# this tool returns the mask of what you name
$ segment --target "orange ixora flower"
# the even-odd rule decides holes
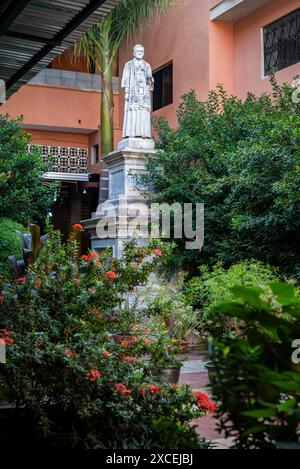
[[[142,340],[145,345],[149,345],[153,343],[154,341],[155,343],[155,339],[145,338],[142,339]]]
[[[89,262],[95,260],[97,260],[97,254],[94,252],[92,252],[87,255],[85,255],[81,256],[81,260],[85,262]]]
[[[121,342],[120,345],[124,347],[129,347],[130,343],[130,342],[125,340]]]
[[[76,352],[69,349],[65,349],[64,354],[64,355],[69,357],[71,358],[75,358],[77,357],[77,353]]]
[[[81,280],[77,278],[73,280],[73,283],[75,286],[79,286],[81,284]]]
[[[0,295],[0,305],[4,303],[5,299],[6,298],[2,295]]]
[[[111,355],[110,352],[109,352],[105,350],[102,351],[102,356],[105,358],[107,358]]]
[[[124,355],[123,360],[128,363],[133,363],[137,361],[137,357],[131,356],[125,356]]]
[[[211,401],[207,395],[208,394],[203,393],[199,391],[195,391],[194,394],[194,395],[196,399],[197,406],[202,410],[209,412],[213,412],[217,410],[217,407],[215,403]]]
[[[25,281],[25,277],[19,277],[17,280],[18,284],[23,285],[24,285],[26,280]]]
[[[160,386],[151,384],[147,384],[145,387],[149,390],[151,394],[155,394],[159,392],[160,392],[161,389]]]
[[[93,309],[92,313],[96,318],[97,316],[97,318],[102,320],[104,317],[104,313],[100,311],[94,310]]]
[[[6,329],[0,329],[0,340],[3,342],[7,345],[12,345],[14,343],[14,339],[10,337],[11,333],[11,332]]]
[[[162,257],[163,255],[163,254],[162,250],[157,248],[158,249],[154,249],[152,250],[152,254],[153,254],[158,257]]]
[[[90,382],[94,382],[99,379],[101,378],[101,373],[97,370],[90,370],[85,379]]]
[[[38,288],[39,289],[41,287],[42,281],[40,278],[38,278],[35,283],[37,289]]]
[[[74,224],[72,228],[73,228],[74,231],[78,231],[80,232],[84,231],[84,227],[80,224]]]
[[[109,279],[114,280],[117,278],[117,274],[114,271],[110,270],[112,271],[107,271],[105,274]]]

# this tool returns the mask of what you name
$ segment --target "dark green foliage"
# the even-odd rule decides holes
[[[250,93],[244,101],[232,97],[228,97],[221,86],[210,93],[207,102],[198,102],[194,92],[186,94],[178,111],[178,129],[172,130],[164,120],[158,120],[160,151],[150,159],[145,179],[154,186],[153,200],[161,202],[205,203],[205,243],[202,252],[184,249],[185,240],[177,241],[179,248],[172,262],[176,266],[183,266],[193,274],[199,264],[213,265],[219,260],[228,266],[246,259],[254,258],[278,267],[285,273],[299,275],[300,269],[300,206],[299,194],[300,172],[299,158],[300,138],[300,107],[292,101],[291,95],[294,89],[286,85],[279,87],[273,79],[273,94],[256,97]]]
[[[213,358],[216,370],[213,376],[213,390],[214,398],[221,402],[217,412],[221,422],[221,427],[227,435],[235,436],[235,447],[242,449],[256,448],[260,449],[274,448],[277,442],[284,442],[293,444],[298,442],[297,429],[300,418],[300,365],[293,363],[292,356],[294,351],[293,342],[300,337],[300,307],[299,292],[293,286],[283,283],[271,283],[269,287],[271,290],[254,287],[236,286],[232,290],[234,301],[220,305],[215,310],[240,323],[240,335],[215,345]]]
[[[190,448],[198,448],[200,444],[197,434],[188,424],[193,420],[204,415],[207,409],[188,386],[176,388],[164,384],[162,374],[157,372],[158,360],[164,357],[164,366],[169,365],[167,358],[174,349],[174,344],[158,324],[152,327],[141,312],[137,324],[131,322],[133,315],[127,314],[128,324],[124,323],[120,310],[125,298],[133,295],[137,286],[145,284],[150,274],[170,251],[169,246],[154,242],[145,248],[137,247],[134,242],[128,244],[122,259],[115,259],[104,253],[99,259],[95,253],[78,258],[79,248],[75,226],[66,246],[61,243],[60,234],[50,230],[50,237],[35,263],[28,266],[26,277],[12,280],[0,277],[0,340],[6,344],[6,363],[0,365],[0,399],[4,399],[15,405],[13,414],[16,418],[22,416],[13,429],[13,446],[77,449],[112,448],[170,448],[181,448],[190,437]],[[162,434],[162,423],[169,427],[170,437]]]
[[[4,219],[0,219],[0,272],[4,273],[3,272],[9,268],[8,257],[11,256],[15,256],[18,258],[22,258],[22,252],[21,241],[19,237],[16,232],[16,230],[25,232],[26,231],[24,227],[18,223],[6,218],[2,218]]]
[[[235,285],[240,284],[244,286],[255,285],[265,289],[269,295],[272,291],[266,287],[272,281],[278,281],[277,272],[269,266],[256,261],[244,261],[225,269],[219,262],[211,270],[206,266],[201,266],[199,270],[199,275],[187,282],[184,289],[184,297],[188,304],[199,309],[197,326],[202,336],[212,335],[215,339],[231,333],[235,331],[236,327],[236,323],[230,318],[228,318],[221,313],[215,311],[215,306],[233,298],[233,294],[231,290]]]
[[[21,127],[21,119],[12,119],[7,115],[0,115],[0,197],[1,201],[0,208],[0,218],[10,218],[25,225],[29,222],[38,221],[44,219],[54,199],[54,184],[50,186],[43,183],[42,177],[45,171],[49,169],[42,161],[39,151],[36,149],[29,152],[27,146],[30,141],[30,136]]]

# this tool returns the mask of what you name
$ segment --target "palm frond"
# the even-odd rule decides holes
[[[78,58],[84,56],[89,64],[94,63],[100,72],[102,71],[102,58],[104,51],[110,53],[110,65],[115,58],[120,45],[125,37],[128,41],[134,33],[139,33],[148,22],[158,14],[164,14],[173,5],[182,1],[180,0],[122,0],[118,6],[102,20],[91,28],[85,35],[76,42],[75,47],[75,57]]]

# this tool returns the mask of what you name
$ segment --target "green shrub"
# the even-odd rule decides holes
[[[275,269],[256,261],[245,261],[234,265],[227,269],[220,263],[210,269],[206,266],[199,267],[199,276],[193,278],[186,284],[184,294],[187,302],[200,311],[198,317],[198,327],[204,335],[211,334],[216,337],[220,337],[224,334],[229,333],[231,329],[235,329],[235,323],[223,315],[215,312],[215,306],[226,301],[229,301],[233,296],[231,288],[238,284],[246,286],[254,284],[264,289],[269,283],[277,279],[277,274]]]
[[[22,118],[14,119],[7,115],[0,114],[0,195],[1,199],[0,210],[0,218],[10,218],[20,223],[26,224],[36,222],[45,218],[53,202],[55,193],[58,183],[45,184],[43,180],[43,174],[51,168],[51,162],[45,164],[42,159],[39,149],[35,148],[29,152],[28,145],[30,142],[30,136],[21,126]]]
[[[120,315],[125,296],[134,294],[136,286],[146,284],[149,274],[169,255],[169,246],[154,242],[146,248],[138,248],[132,242],[128,245],[122,260],[103,255],[98,259],[95,252],[78,259],[79,246],[74,232],[66,245],[62,245],[59,234],[51,232],[50,237],[36,262],[28,267],[26,276],[12,281],[0,278],[0,339],[7,344],[7,362],[0,365],[0,388],[8,401],[15,404],[17,412],[28,422],[26,433],[18,432],[18,424],[14,429],[14,445],[18,446],[19,438],[32,446],[40,444],[57,448],[167,448],[182,448],[189,436],[193,447],[199,447],[200,442],[195,430],[188,424],[192,420],[205,414],[206,410],[212,410],[211,404],[186,386],[177,388],[163,383],[163,376],[158,373],[158,364],[168,365],[168,356],[174,352],[173,342],[159,326],[148,327],[141,314],[139,322],[131,323],[132,318],[137,321],[136,315],[131,316],[127,311],[128,325]],[[168,425],[170,432],[170,441],[161,430],[161,424]]]
[[[215,344],[213,359],[215,367],[212,386],[214,398],[220,402],[218,414],[220,425],[227,437],[234,436],[236,449],[263,449],[274,448],[281,442],[296,447],[299,442],[300,400],[300,375],[299,354],[294,348],[300,339],[300,302],[297,289],[287,283],[271,283],[268,288],[238,286],[232,289],[233,301],[218,306],[216,310],[239,323],[240,335]]]
[[[22,249],[20,237],[16,234],[16,230],[26,233],[26,229],[21,225],[8,218],[2,218],[0,221],[0,271],[2,273],[10,267],[7,260],[8,256],[14,256],[18,259],[22,259]]]
[[[220,260],[227,267],[243,260],[253,258],[278,267],[286,275],[300,275],[300,214],[299,191],[300,105],[292,101],[293,88],[287,84],[279,87],[272,78],[273,92],[269,95],[254,96],[250,92],[244,101],[234,96],[228,96],[222,87],[211,91],[206,102],[199,102],[194,92],[185,95],[178,110],[178,128],[174,130],[163,120],[158,121],[160,150],[149,158],[146,175],[142,179],[155,189],[151,196],[155,202],[205,204],[205,241],[202,251],[185,249],[186,239],[175,240],[179,248],[173,254],[171,267],[183,266],[183,270],[195,275],[200,264],[214,265]],[[194,217],[193,228],[197,221]]]

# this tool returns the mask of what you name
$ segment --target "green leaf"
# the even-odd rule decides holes
[[[291,300],[295,299],[295,290],[293,286],[287,283],[273,282],[271,284],[270,282],[270,287],[273,293],[277,296],[277,300],[280,302],[281,299],[285,301],[288,299]]]
[[[246,411],[240,414],[248,417],[257,419],[258,418],[267,418],[272,417],[276,415],[276,413],[274,410],[270,409],[256,409],[258,410]]]
[[[237,286],[230,289],[231,291],[235,296],[237,298],[244,300],[244,302],[249,303],[251,306],[260,307],[264,304],[262,302],[260,299],[260,295],[264,294],[264,290],[260,288],[256,287],[249,287]]]

